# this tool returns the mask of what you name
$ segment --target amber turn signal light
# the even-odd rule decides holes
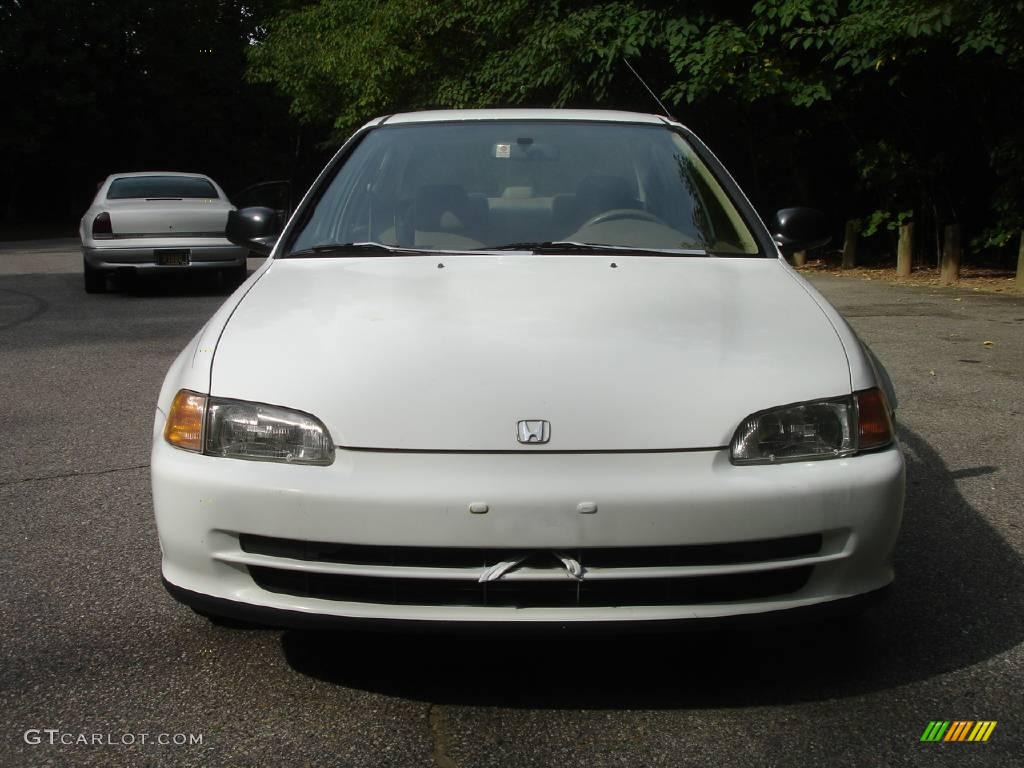
[[[206,402],[206,396],[187,390],[180,390],[175,396],[166,421],[164,431],[164,437],[167,442],[176,447],[186,450],[199,452],[202,448],[203,424]]]
[[[858,407],[859,439],[858,446],[859,450],[868,450],[885,446],[891,443],[893,439],[893,428],[888,404],[883,392],[877,388],[873,388],[855,393]]]

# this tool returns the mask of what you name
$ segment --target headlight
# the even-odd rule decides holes
[[[313,415],[272,405],[205,396],[182,389],[175,398],[164,431],[165,439],[173,445],[191,450],[199,450],[208,455],[241,459],[330,466],[334,459],[334,446],[326,427]],[[202,438],[197,434],[197,412],[202,415]],[[175,439],[181,433],[187,434],[188,440]]]
[[[736,464],[767,464],[843,457],[862,451],[886,446],[892,442],[892,425],[884,395],[876,388],[855,393],[851,396],[790,405],[753,414],[742,421],[734,436],[730,447],[731,461]]]

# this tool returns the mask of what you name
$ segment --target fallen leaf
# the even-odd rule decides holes
[[[982,346],[988,347],[992,347],[994,346],[994,342],[992,341],[984,341]]]

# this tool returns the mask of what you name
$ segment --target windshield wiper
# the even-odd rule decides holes
[[[308,258],[313,257],[352,257],[365,255],[369,253],[385,256],[429,255],[439,253],[432,250],[392,246],[372,241],[357,242],[326,244],[317,245],[310,248],[291,252],[286,257]]]
[[[661,249],[643,248],[620,245],[571,241],[547,241],[543,242],[529,242],[511,243],[487,248],[488,251],[530,251],[536,254],[557,254],[561,253],[580,254],[616,253],[642,255],[663,256],[707,256],[707,252],[703,249],[696,248],[684,249]]]
[[[619,245],[570,241],[546,241],[511,243],[497,246],[475,249],[470,253],[483,253],[497,251],[529,251],[535,254],[626,254],[656,256],[708,256],[704,249],[652,249]],[[291,252],[284,258],[339,257],[356,257],[370,253],[382,256],[434,255],[449,252],[440,250],[393,246],[373,241],[344,243],[322,244],[306,249]]]

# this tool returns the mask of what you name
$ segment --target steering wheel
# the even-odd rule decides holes
[[[613,221],[631,219],[652,222],[667,226],[663,220],[648,211],[640,209],[612,209],[604,211],[592,217],[582,224],[578,229],[582,230],[595,225]]]

